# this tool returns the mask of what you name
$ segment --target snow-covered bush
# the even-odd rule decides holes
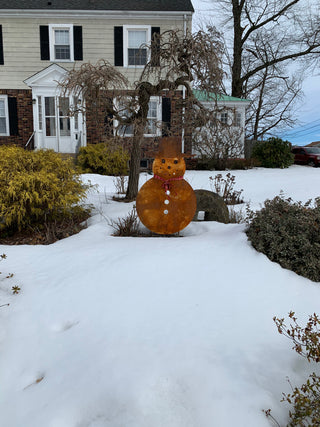
[[[44,226],[65,218],[80,217],[87,210],[79,204],[86,196],[87,187],[81,181],[80,176],[76,174],[71,160],[62,159],[60,155],[51,150],[27,151],[18,147],[11,147],[1,146],[0,151],[0,231],[2,235],[36,225]]]
[[[316,198],[313,208],[310,201],[304,204],[278,196],[273,199],[265,201],[264,206],[261,210],[251,214],[246,232],[249,239],[255,249],[267,255],[270,260],[277,262],[283,267],[291,270],[302,276],[306,277],[315,282],[320,281],[320,198]]]
[[[283,401],[287,402],[293,406],[293,410],[289,412],[290,422],[287,426],[292,427],[300,426],[305,427],[318,427],[320,424],[320,377],[316,373],[312,373],[306,383],[299,387],[292,387],[292,393],[284,395]],[[296,352],[306,358],[309,362],[313,361],[317,363],[320,361],[320,318],[315,314],[309,316],[309,320],[304,328],[297,323],[297,319],[294,312],[289,312],[289,318],[293,323],[289,327],[284,323],[284,319],[279,319],[275,317],[274,320],[278,328],[279,333],[284,335],[292,340]]]

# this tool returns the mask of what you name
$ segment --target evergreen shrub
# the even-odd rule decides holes
[[[290,142],[275,137],[271,137],[264,141],[258,141],[254,146],[252,150],[252,158],[257,159],[260,163],[262,167],[271,168],[286,168],[293,164],[294,156],[291,151],[292,147]]]
[[[27,151],[21,148],[12,146],[0,146],[0,231],[8,230],[12,231],[19,230],[34,224],[45,224],[76,215],[78,217],[87,210],[79,204],[85,197],[88,186],[84,185],[73,167],[72,160],[68,159],[64,160],[59,154],[51,150]]]
[[[285,199],[280,195],[271,200],[266,200],[263,208],[259,211],[251,213],[248,218],[248,225],[246,232],[249,240],[255,249],[267,255],[270,260],[277,262],[283,267],[291,270],[302,276],[316,282],[320,282],[320,198],[316,199],[313,208],[310,201],[304,204],[300,202],[294,202],[290,199]]]
[[[80,148],[77,158],[77,165],[81,168],[82,172],[91,173],[95,173],[103,175],[112,175],[116,176],[128,174],[128,168],[129,154],[122,146],[114,146],[104,143],[99,143],[97,144],[91,144],[85,147]]]

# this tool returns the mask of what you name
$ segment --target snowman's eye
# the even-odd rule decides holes
[[[178,160],[174,160],[174,164],[177,164],[178,162]]]
[[[162,159],[162,163],[165,163],[165,159]]]

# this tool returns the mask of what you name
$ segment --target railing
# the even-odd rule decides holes
[[[29,150],[34,150],[34,138],[35,132],[34,130],[24,147],[24,149]]]

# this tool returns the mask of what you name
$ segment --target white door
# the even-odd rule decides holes
[[[81,129],[79,129],[79,119],[78,114],[72,117],[68,116],[70,107],[73,102],[77,101],[71,97],[43,96],[38,96],[39,110],[39,116],[38,125],[42,132],[42,136],[43,140],[41,145],[43,148],[52,149],[57,152],[64,153],[76,153],[81,145]]]

